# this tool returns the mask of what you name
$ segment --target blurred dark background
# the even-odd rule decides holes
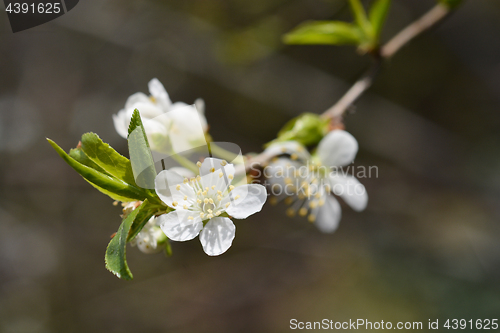
[[[214,140],[238,143],[246,153],[260,150],[289,119],[305,111],[320,113],[332,105],[370,64],[369,57],[357,55],[353,47],[282,45],[281,35],[306,19],[350,19],[346,0],[205,0],[163,1],[85,0],[65,16],[39,27],[12,34],[5,13],[0,15],[0,332],[286,332],[293,317],[300,321],[366,319],[373,321],[414,321],[498,318],[500,311],[500,131],[500,2],[496,0],[469,0],[441,25],[404,48],[385,67],[372,89],[345,118],[346,128],[359,140],[360,148],[355,165],[378,167],[379,178],[361,179],[371,197],[366,211],[357,214],[345,206],[338,232],[324,236],[303,218],[287,219],[283,205],[265,207],[264,212],[237,223],[237,237],[227,254],[213,258],[205,255],[198,240],[173,244],[174,257],[142,254],[137,248],[128,247],[128,261],[135,278],[132,282],[121,281],[105,270],[103,257],[110,235],[118,229],[120,209],[112,205],[112,200],[93,189],[56,154],[44,139],[48,136],[67,150],[76,145],[82,133],[93,130],[123,154],[127,154],[126,141],[115,132],[111,117],[134,91],[147,92],[147,81],[156,76],[164,84],[173,101],[193,102],[198,96],[206,101],[206,113]],[[383,36],[384,41],[434,5],[432,0],[394,0]]]

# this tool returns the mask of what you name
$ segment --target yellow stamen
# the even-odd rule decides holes
[[[193,216],[189,216],[188,219],[189,220],[193,220]]]
[[[219,178],[222,178],[223,177],[223,173],[221,171],[219,174]]]
[[[226,209],[230,206],[230,203],[228,203],[225,205]]]
[[[198,167],[199,169],[202,165],[202,164],[199,160],[196,164]]]
[[[178,204],[178,202],[174,201],[173,203],[172,201],[172,204],[175,208]]]
[[[299,210],[299,215],[302,216],[306,216],[307,214],[307,208],[303,207]]]
[[[205,204],[208,204],[209,203],[209,199],[207,198],[205,198],[204,201]]]
[[[213,214],[208,214],[207,217],[207,219],[210,219],[214,217]]]
[[[240,197],[241,196],[237,195],[235,196],[235,200],[239,199]]]
[[[223,166],[227,165],[227,161],[223,160],[219,163]]]
[[[231,173],[230,175],[229,173],[228,178],[232,180],[234,177]]]
[[[179,190],[181,189],[181,186],[179,185],[177,185],[176,189]]]
[[[292,155],[290,156],[292,160],[297,160],[298,159],[298,155],[296,153],[292,153],[294,154],[290,154]]]
[[[316,218],[316,216],[311,214],[311,215],[308,216],[308,221],[312,223],[315,222]]]
[[[211,168],[210,171],[212,174],[215,170],[215,168]]]

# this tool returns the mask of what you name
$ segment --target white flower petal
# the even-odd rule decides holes
[[[191,178],[196,176],[192,171],[186,168],[182,167],[173,167],[168,169],[168,170],[175,172],[183,177],[187,178]]]
[[[231,191],[229,195],[232,199],[230,205],[225,211],[231,216],[238,219],[243,219],[247,217],[260,211],[266,201],[267,197],[267,192],[265,187],[261,185],[255,184],[251,184],[247,185],[242,185],[235,188]]]
[[[322,164],[328,167],[343,166],[351,163],[354,159],[358,150],[358,144],[355,138],[347,132],[342,130],[334,130],[327,134],[320,142],[317,150],[317,154]]]
[[[172,124],[169,133],[175,152],[181,152],[201,146],[206,146],[206,142],[204,126],[206,127],[206,120],[203,115],[199,114],[194,105],[188,105],[181,102],[177,102],[172,105],[168,113],[167,113],[172,120]]]
[[[160,227],[167,237],[175,241],[185,241],[190,240],[196,237],[200,232],[203,228],[203,222],[199,219],[193,222],[186,220],[189,215],[182,212],[176,212],[178,211],[162,215],[157,218],[159,223]]]
[[[207,175],[211,173],[218,175],[221,172],[225,173],[225,176],[233,175],[233,177],[235,173],[235,169],[233,164],[228,163],[224,163],[222,159],[214,158],[205,158],[200,168],[200,175],[203,176]],[[212,169],[214,170],[212,173]],[[222,165],[225,164],[225,166]]]
[[[206,254],[212,256],[216,256],[221,254],[227,251],[232,244],[232,242],[235,236],[235,227],[233,223],[230,219],[223,217],[217,217],[211,219],[204,227],[200,234],[200,241]]]
[[[164,170],[159,173],[155,179],[155,188],[156,192],[161,200],[170,207],[175,208],[178,210],[182,208],[184,204],[187,204],[187,200],[183,200],[186,195],[188,200],[193,199],[195,195],[194,191],[190,185],[189,187],[189,183],[184,183],[184,177],[173,171],[169,170]]]
[[[341,208],[337,200],[331,195],[325,195],[325,204],[318,209],[315,224],[320,231],[324,233],[330,233],[334,232],[337,228],[341,217]]]
[[[125,109],[133,109],[134,105],[138,103],[151,103],[151,101],[148,96],[143,93],[139,92],[130,96],[127,100],[125,104]]]
[[[271,156],[276,156],[284,154],[290,154],[288,155],[296,154],[298,159],[304,161],[309,160],[311,157],[309,153],[305,147],[301,144],[295,141],[287,141],[283,142],[272,143],[269,147],[265,149],[264,154]]]
[[[357,211],[361,211],[365,209],[367,205],[368,199],[367,191],[363,185],[354,177],[350,175],[337,174],[329,176],[329,178],[333,193],[341,197],[353,210]]]
[[[112,115],[115,128],[118,134],[122,137],[126,139],[128,135],[128,125],[130,121],[130,118],[126,119],[126,110],[122,110],[115,115]]]
[[[163,112],[166,112],[170,106],[171,105],[171,101],[168,94],[163,85],[158,79],[154,78],[148,83],[148,87],[151,94],[155,99],[158,104],[163,108]]]

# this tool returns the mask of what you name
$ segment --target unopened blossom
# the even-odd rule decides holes
[[[205,252],[211,256],[220,255],[229,249],[235,236],[235,226],[230,218],[243,219],[261,210],[267,198],[267,193],[264,186],[255,184],[235,185],[231,184],[234,177],[235,169],[233,165],[217,158],[206,158],[202,163],[198,162],[199,175],[191,178],[184,177],[171,170],[165,170],[159,173],[155,181],[156,192],[164,203],[175,210],[158,218],[161,229],[173,241],[185,241],[190,240],[198,236]]]
[[[130,242],[132,246],[136,246],[144,253],[148,254],[152,254],[160,252],[164,249],[168,240],[167,238],[158,225],[158,219],[153,216],[144,226],[142,230],[138,233],[134,239]]]
[[[354,177],[344,173],[340,167],[350,164],[354,159],[358,149],[358,144],[355,138],[347,132],[342,130],[335,130],[327,134],[319,144],[316,152],[312,157],[305,147],[295,141],[291,141],[273,144],[265,150],[267,154],[277,156],[269,165],[265,171],[268,176],[274,191],[279,191],[279,197],[286,197],[285,202],[290,206],[287,210],[288,215],[293,216],[297,213],[301,216],[308,216],[308,220],[316,225],[320,231],[330,233],[337,229],[341,216],[341,208],[339,203],[332,194],[338,195],[354,210],[361,211],[366,208],[368,197],[364,186]]]
[[[133,113],[136,108],[140,112],[151,149],[160,152],[182,152],[198,146],[206,144],[204,134],[208,128],[206,119],[204,115],[204,102],[200,99],[196,100],[194,105],[189,105],[185,103],[181,102],[172,103],[166,90],[159,80],[155,78],[148,83],[150,96],[140,92],[134,94],[129,97],[123,109],[113,116],[114,125],[116,130],[120,136],[127,139],[129,125]]]

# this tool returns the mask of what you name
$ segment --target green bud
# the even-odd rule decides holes
[[[279,132],[276,139],[265,145],[268,146],[272,143],[287,141],[296,141],[304,145],[314,145],[318,143],[328,131],[328,119],[322,119],[319,115],[311,113],[305,113],[289,121]]]

